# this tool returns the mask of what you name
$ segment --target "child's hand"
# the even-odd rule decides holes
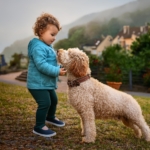
[[[66,74],[67,70],[63,69],[65,68],[60,68],[60,70],[59,75],[62,76]]]

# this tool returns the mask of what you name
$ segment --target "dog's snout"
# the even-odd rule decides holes
[[[64,50],[62,49],[58,49],[57,51],[57,55],[58,54],[62,51]]]
[[[57,55],[59,52],[59,50],[57,50]]]

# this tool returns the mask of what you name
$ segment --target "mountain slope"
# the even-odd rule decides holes
[[[15,42],[11,45],[8,47],[6,47],[2,53],[3,54],[4,54],[6,62],[8,63],[11,59],[13,54],[16,53],[20,54],[21,53],[25,55],[27,55],[27,50],[28,42],[34,37],[32,36],[31,36],[27,38],[22,40],[19,40]]]
[[[133,12],[138,9],[141,10],[147,8],[149,5],[150,7],[150,1],[148,0],[139,0],[137,1],[131,2],[127,4],[123,5],[119,7],[114,8],[100,12],[96,13],[89,14],[80,18],[74,22],[65,26],[63,26],[63,27],[59,34],[57,38],[57,41],[64,38],[67,38],[68,33],[69,29],[75,26],[80,25],[86,24],[92,21],[96,20],[96,21],[98,20],[99,22],[108,21],[113,18],[117,18],[121,16],[125,13],[127,12],[130,13],[128,12]]]
[[[67,38],[68,32],[71,28],[79,25],[83,25],[95,20],[101,22],[101,23],[105,22],[105,23],[109,22],[112,18],[117,18],[122,19],[124,23],[127,22],[123,25],[127,25],[130,22],[128,14],[129,15],[130,15],[136,11],[139,10],[139,13],[143,13],[141,11],[146,9],[149,8],[150,8],[150,1],[148,0],[139,0],[137,1],[131,2],[122,6],[114,8],[104,11],[96,13],[89,14],[80,18],[72,23],[67,25],[63,26],[61,31],[58,34],[55,43],[61,39]],[[5,55],[6,62],[9,62],[11,58],[11,57],[15,52],[18,53],[22,53],[26,55],[27,55],[27,47],[29,40],[33,37],[29,37],[23,40],[17,41],[15,43],[8,47],[6,47],[2,53]],[[136,18],[136,20],[138,19],[139,21],[142,20],[141,22],[137,24],[132,20],[132,24],[131,25],[137,26],[141,24],[145,24],[144,16],[147,15],[148,14],[143,14],[139,16],[143,16],[142,18]],[[132,18],[133,20],[134,16],[132,16]],[[149,17],[149,14],[148,15]]]

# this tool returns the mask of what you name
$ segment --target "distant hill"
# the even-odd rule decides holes
[[[16,53],[20,54],[21,53],[25,55],[27,55],[27,48],[28,42],[34,37],[32,36],[30,37],[29,37],[25,39],[19,40],[15,42],[11,45],[8,47],[6,47],[2,53],[3,54],[4,54],[6,62],[8,63],[10,61],[13,54]]]
[[[65,26],[64,25],[62,29],[59,33],[58,38],[57,36],[57,41],[64,38],[67,38],[69,29],[78,25],[83,25],[88,23],[92,21],[94,22],[95,21],[103,22],[105,21],[109,21],[113,18],[121,18],[122,15],[128,12],[128,13],[133,12],[137,10],[142,10],[148,7],[150,7],[150,0],[140,0],[132,2],[126,4],[119,7],[114,8],[107,10],[96,13],[89,14],[84,16],[73,22]]]
[[[136,26],[144,24],[148,21],[148,18],[150,13],[146,14],[141,14],[139,15],[140,17],[135,19],[138,20],[138,24],[132,20],[131,21],[131,17],[133,20],[134,16],[130,17],[131,14],[134,14],[135,11],[136,13],[138,9],[139,13],[144,13],[144,11],[142,10],[150,9],[150,0],[139,0],[137,1],[131,2],[127,4],[123,5],[119,7],[114,8],[100,12],[96,13],[89,14],[82,17],[75,21],[70,24],[63,26],[61,31],[59,33],[55,42],[55,43],[61,39],[67,38],[69,29],[71,29],[71,28],[79,25],[83,25],[93,21],[105,22],[105,23],[109,22],[112,18],[117,18],[121,20],[125,23],[127,23],[123,25],[127,25],[128,24]],[[15,52],[18,53],[22,53],[26,55],[27,55],[27,45],[29,41],[32,37],[28,37],[28,38],[21,40],[17,41],[8,47],[6,47],[2,53],[5,55],[6,62],[9,62],[11,58],[11,57]],[[135,17],[139,17],[136,15],[135,15]],[[142,15],[142,18],[139,18],[141,17]],[[146,12],[148,12],[147,10]]]

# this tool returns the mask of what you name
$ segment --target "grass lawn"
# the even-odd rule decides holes
[[[81,143],[81,132],[79,115],[77,113],[69,104],[67,100],[67,95],[63,93],[58,93],[59,101],[57,111],[57,117],[65,121],[66,126],[62,128],[55,127],[51,125],[48,125],[51,129],[57,132],[57,135],[52,138],[46,138],[37,136],[32,133],[33,127],[35,123],[35,113],[37,105],[26,88],[24,87],[2,83],[0,83],[0,149],[3,150],[36,150],[47,150],[51,149],[56,150],[150,150],[150,144],[143,139],[136,139],[132,130],[124,126],[121,122],[112,120],[100,121],[102,120],[96,120],[97,135],[95,143],[85,144],[87,143]],[[143,111],[143,114],[148,124],[150,125],[150,98],[140,97],[135,97],[141,106]]]

